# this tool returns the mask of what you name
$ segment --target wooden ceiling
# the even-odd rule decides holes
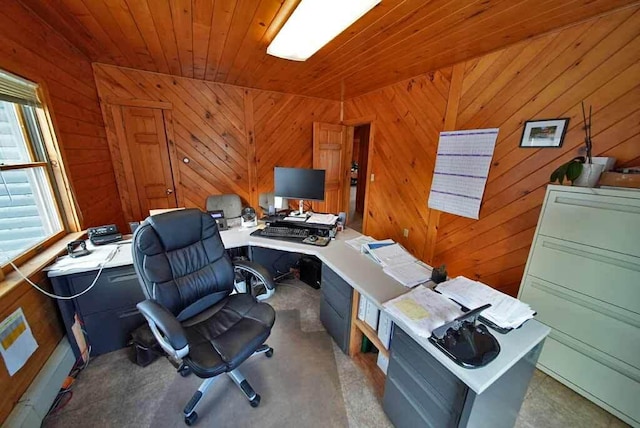
[[[144,70],[263,89],[336,99],[353,97],[413,76],[469,59],[519,41],[637,2],[637,0],[443,0],[420,1],[402,0],[385,0],[303,64],[266,55],[266,47],[300,0],[19,0],[53,27],[93,61]]]

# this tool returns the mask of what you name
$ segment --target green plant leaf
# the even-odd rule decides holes
[[[569,163],[566,173],[566,177],[570,180],[572,184],[581,174],[583,169],[583,163],[579,162],[575,162],[573,161]]]

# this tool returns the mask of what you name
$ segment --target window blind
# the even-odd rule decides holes
[[[0,70],[0,100],[27,105],[36,106],[40,106],[40,102],[37,95],[37,85],[31,82],[7,72]]]

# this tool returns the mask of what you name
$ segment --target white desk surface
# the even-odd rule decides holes
[[[383,273],[381,268],[368,257],[347,245],[344,241],[357,237],[359,233],[346,228],[327,247],[321,247],[298,243],[251,236],[255,228],[245,229],[234,228],[220,232],[225,248],[252,246],[306,254],[316,256],[361,294],[368,298],[381,308],[383,303],[405,293],[410,290],[389,276]],[[535,320],[529,320],[519,329],[505,335],[493,332],[501,347],[501,351],[497,358],[485,367],[474,369],[465,369],[456,364],[426,339],[416,335],[410,328],[399,319],[389,314],[392,320],[434,357],[476,393],[480,394],[549,334],[549,328]],[[119,250],[105,268],[132,265],[131,243],[112,244],[95,247],[88,243],[88,247],[93,251],[91,255],[73,260],[73,267],[57,268],[65,264],[64,258],[48,268],[48,277],[54,277],[97,270],[97,265],[108,256],[115,247],[119,245]]]

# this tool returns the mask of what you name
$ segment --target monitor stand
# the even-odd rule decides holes
[[[308,213],[305,213],[304,210],[304,200],[300,199],[302,200],[299,200],[299,210],[297,211],[293,211],[290,213],[290,217],[301,217],[306,218],[308,215]]]

